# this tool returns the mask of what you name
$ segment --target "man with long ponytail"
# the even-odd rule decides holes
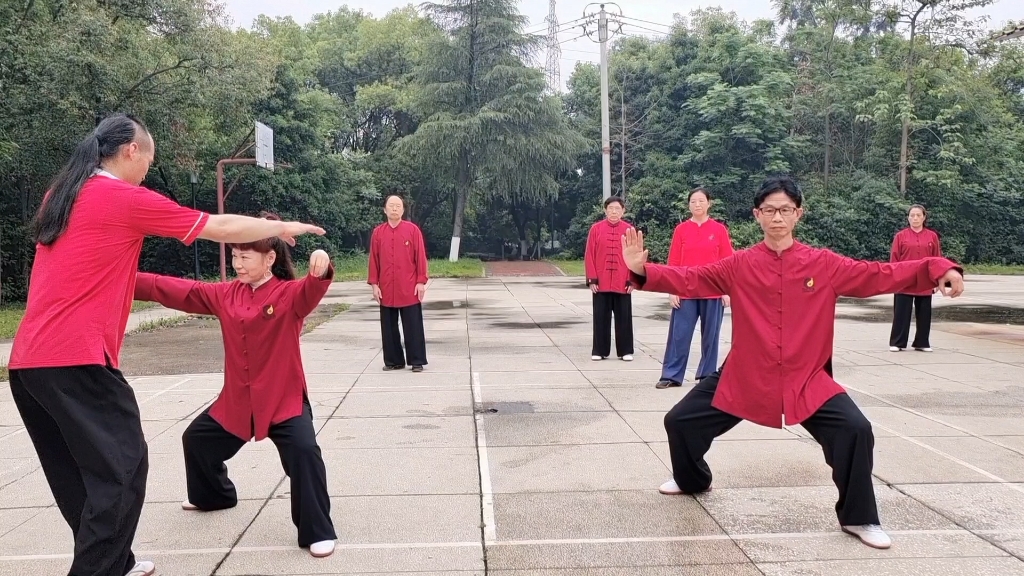
[[[57,174],[36,215],[33,231],[36,248],[25,314],[15,337],[9,365],[12,395],[37,454],[56,503],[75,536],[75,552],[68,576],[149,576],[156,570],[152,562],[136,560],[131,549],[144,501],[148,468],[148,453],[135,394],[119,370],[119,354],[134,293],[139,256],[145,236],[173,237],[187,245],[199,238],[228,243],[246,243],[277,236],[292,244],[296,235],[325,232],[313,225],[228,215],[212,215],[182,206],[141,186],[155,157],[155,144],[146,127],[137,119],[120,113],[102,120],[77,146],[68,162]]]

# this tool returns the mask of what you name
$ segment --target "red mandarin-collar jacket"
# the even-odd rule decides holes
[[[692,220],[687,220],[678,224],[674,231],[669,251],[667,265],[672,266],[697,266],[712,263],[732,255],[734,251],[727,228],[719,222],[709,218],[702,224],[698,224]]]
[[[416,284],[426,284],[428,280],[428,264],[423,237],[419,227],[412,223],[402,220],[396,228],[385,222],[374,229],[371,237],[369,258],[368,285],[378,285],[381,291],[381,305],[390,308],[399,308],[416,305],[420,302],[415,291]]]
[[[942,257],[941,248],[938,235],[932,230],[924,228],[919,233],[908,227],[902,230],[895,235],[892,245],[890,256],[890,262],[900,262],[918,260],[929,257]],[[917,296],[926,296],[932,294],[932,290],[918,292],[899,292],[905,294]]]
[[[941,257],[893,264],[852,260],[829,251],[796,243],[780,255],[762,243],[711,265],[684,268],[646,264],[646,277],[632,275],[635,284],[648,291],[681,294],[688,298],[706,298],[718,294],[730,295],[733,313],[733,341],[712,405],[725,412],[762,425],[781,428],[783,421],[792,426],[807,419],[832,397],[845,391],[829,374],[833,349],[835,307],[839,296],[863,298],[904,291],[919,291],[933,288],[947,271],[961,268]]]
[[[605,219],[597,222],[591,227],[588,237],[585,253],[585,272],[588,285],[597,283],[599,292],[627,293],[627,289],[630,285],[630,273],[622,257],[621,238],[626,231],[633,228],[631,224],[622,220],[614,224]]]
[[[270,426],[300,415],[307,388],[301,359],[299,341],[305,317],[315,309],[330,286],[334,273],[333,264],[323,279],[308,275],[301,280],[283,281],[274,277],[254,290],[248,285],[239,281],[215,283],[199,282],[145,273],[138,273],[134,299],[142,301],[155,301],[167,307],[190,313],[216,316],[220,320],[225,354],[224,386],[208,414],[230,433],[244,440],[266,438]]]

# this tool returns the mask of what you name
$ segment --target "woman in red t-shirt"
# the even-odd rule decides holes
[[[224,387],[215,402],[189,425],[183,436],[188,499],[182,503],[183,509],[209,511],[235,507],[238,497],[224,465],[251,439],[260,440],[269,437],[277,446],[285,473],[291,478],[292,519],[298,529],[298,545],[317,557],[329,556],[334,551],[336,535],[331,518],[325,465],[317,442],[302,364],[299,341],[305,317],[313,311],[327,291],[333,278],[333,267],[327,254],[319,249],[311,255],[308,275],[297,281],[286,244],[278,238],[231,246],[232,264],[238,278],[231,282],[205,283],[139,272],[134,299],[154,302],[189,313],[213,315],[220,320],[225,354]]]
[[[931,352],[930,341],[931,307],[934,290],[926,292],[894,295],[894,314],[890,340],[890,351],[897,352],[906,349],[908,344],[912,312],[916,310],[916,332],[912,347],[917,351]],[[921,205],[915,203],[909,210],[908,217],[909,227],[902,230],[895,235],[891,249],[890,262],[912,261],[934,256],[938,257],[942,256],[939,238],[934,231],[925,227],[927,220],[927,210]]]
[[[661,378],[655,387],[662,388],[681,386],[686,369],[693,333],[699,319],[701,327],[701,359],[695,374],[698,380],[715,372],[719,366],[717,361],[721,326],[724,316],[724,306],[729,306],[728,296],[706,299],[682,299],[675,294],[669,297],[672,310]],[[713,263],[731,255],[733,250],[727,227],[709,217],[711,194],[703,188],[696,188],[689,193],[689,206],[691,218],[679,224],[674,231],[668,259],[669,266],[699,266]]]

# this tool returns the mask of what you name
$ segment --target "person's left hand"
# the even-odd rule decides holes
[[[722,301],[723,307],[729,308],[731,304],[731,301],[730,296],[726,295],[723,295],[721,299]]]
[[[422,302],[425,295],[426,288],[425,285],[426,284],[418,283],[415,286],[415,292],[418,300]]]
[[[939,289],[943,296],[954,298],[960,296],[964,290],[964,281],[963,277],[958,271],[951,269],[939,280]],[[949,286],[946,285],[948,282]]]
[[[630,285],[627,286],[627,294],[632,294],[632,293],[634,290],[634,286],[630,284]]]
[[[330,256],[323,250],[317,249],[310,256],[309,269],[309,273],[318,278],[323,278],[330,266]]]

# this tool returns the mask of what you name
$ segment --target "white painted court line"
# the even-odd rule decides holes
[[[139,402],[140,406],[147,403],[152,400],[167,393],[172,391],[182,385],[192,380],[192,378],[185,378],[168,387],[155,393],[155,394]]]
[[[829,538],[836,537],[853,538],[839,530],[830,532],[784,533],[714,534],[709,535],[573,539],[557,539],[493,541],[486,545],[507,547],[520,546],[587,545],[638,543],[704,542],[738,540],[795,539]],[[171,556],[209,554],[237,554],[277,552],[301,552],[297,546],[261,546],[255,547],[174,549],[168,550],[136,550],[136,557]],[[380,543],[337,543],[336,550],[378,550],[382,549],[397,550],[470,548],[481,548],[481,541],[467,542]],[[940,530],[891,530],[886,533],[895,536],[923,536],[972,535],[971,531],[959,529],[944,529]],[[58,559],[71,559],[73,554],[41,554],[36,555],[0,556],[0,562],[26,561]],[[991,530],[976,532],[988,534],[1011,534],[1024,533],[1024,530]]]
[[[1020,454],[1020,450],[1002,443],[989,436],[980,435],[963,428],[915,410],[885,399],[874,394],[843,384],[843,387],[869,397],[893,407],[930,421],[953,429],[972,437],[1008,450]]]
[[[494,502],[492,486],[489,470],[489,463],[486,446],[486,439],[484,428],[483,415],[474,411],[474,417],[476,422],[479,470],[481,481],[481,491],[482,513],[484,525],[484,544],[492,544],[496,539],[496,525],[494,513]],[[473,390],[474,408],[482,405],[482,399],[479,372],[474,372],[472,376],[473,382]]]

